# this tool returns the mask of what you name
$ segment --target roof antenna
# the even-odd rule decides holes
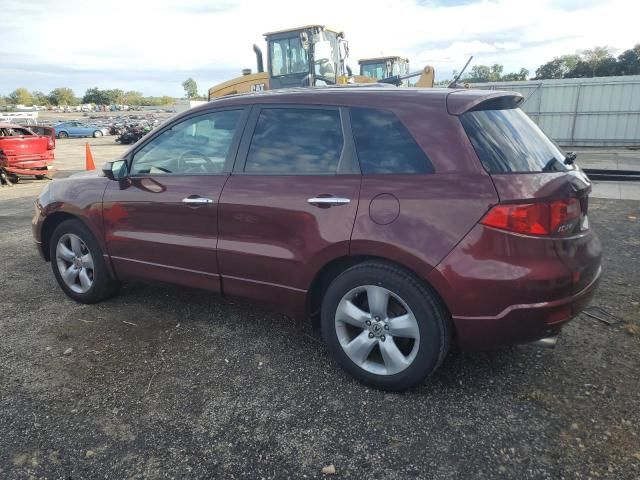
[[[470,56],[468,60],[460,72],[454,80],[449,84],[447,88],[460,88],[460,87],[457,83],[458,81],[461,77],[469,64],[473,58],[473,56]]]

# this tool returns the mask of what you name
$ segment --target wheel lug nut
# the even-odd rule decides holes
[[[365,322],[367,326],[370,326],[371,325],[371,321],[370,320],[366,320],[366,322]]]
[[[368,334],[369,338],[373,338],[374,336],[375,335],[371,332]]]
[[[385,335],[382,335],[380,338],[381,341],[384,342],[386,338]]]
[[[374,317],[376,321],[380,321],[380,317],[378,316],[376,316]]]
[[[385,323],[384,328],[385,330],[389,330],[389,326],[386,324]]]

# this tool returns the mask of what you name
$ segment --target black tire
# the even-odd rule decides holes
[[[448,353],[451,340],[451,328],[449,316],[440,301],[427,285],[411,273],[395,265],[381,261],[368,261],[349,268],[332,281],[326,292],[322,302],[321,317],[322,334],[333,356],[340,366],[360,382],[382,390],[401,391],[417,385],[438,368]],[[405,369],[394,374],[377,374],[366,370],[350,359],[341,345],[336,329],[336,311],[343,297],[354,289],[366,285],[370,285],[382,287],[401,298],[411,310],[417,322],[420,339],[412,362]]]
[[[38,180],[44,180],[46,177],[46,175],[35,175],[35,178]]]
[[[97,130],[93,132],[93,137],[96,138],[102,137],[103,135],[102,131],[98,130]]]
[[[68,138],[68,133],[64,131],[60,131],[62,132],[58,132],[57,137],[60,139],[64,138]]]
[[[86,226],[80,220],[70,219],[59,224],[55,229],[51,237],[49,249],[52,268],[55,278],[62,289],[70,298],[79,303],[90,304],[96,303],[108,298],[116,294],[119,288],[119,283],[110,276],[105,264],[103,253],[95,238]],[[90,252],[93,259],[93,277],[91,287],[84,293],[80,293],[72,290],[65,282],[62,278],[56,258],[56,248],[61,237],[66,234],[73,234],[79,237],[84,243]]]

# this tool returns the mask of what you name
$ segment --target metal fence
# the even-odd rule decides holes
[[[634,76],[602,77],[574,79],[520,81],[516,82],[497,82],[473,84],[472,88],[518,91],[526,98],[521,108],[552,138],[562,145],[589,146],[640,146],[640,75]]]

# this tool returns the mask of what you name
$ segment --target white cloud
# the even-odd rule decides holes
[[[0,92],[7,93],[20,85],[47,91],[66,82],[79,92],[94,85],[106,88],[143,88],[147,94],[181,94],[180,79],[193,75],[203,91],[211,85],[237,75],[243,67],[256,67],[251,45],[255,42],[264,48],[262,32],[313,23],[325,24],[345,30],[351,49],[350,64],[355,68],[358,58],[388,54],[408,55],[415,70],[426,64],[434,65],[440,78],[463,65],[470,54],[475,56],[474,63],[502,63],[509,72],[525,67],[532,72],[541,64],[558,55],[604,44],[623,50],[640,41],[636,24],[640,14],[640,4],[633,1],[617,0],[590,1],[560,0],[525,1],[483,0],[473,3],[456,1],[452,7],[446,1],[416,2],[409,0],[327,0],[304,3],[297,0],[271,0],[267,2],[244,0],[171,0],[90,2],[82,0],[33,0],[28,3],[14,2],[3,7],[3,26],[0,30],[0,76]],[[20,75],[21,69],[41,73]]]

